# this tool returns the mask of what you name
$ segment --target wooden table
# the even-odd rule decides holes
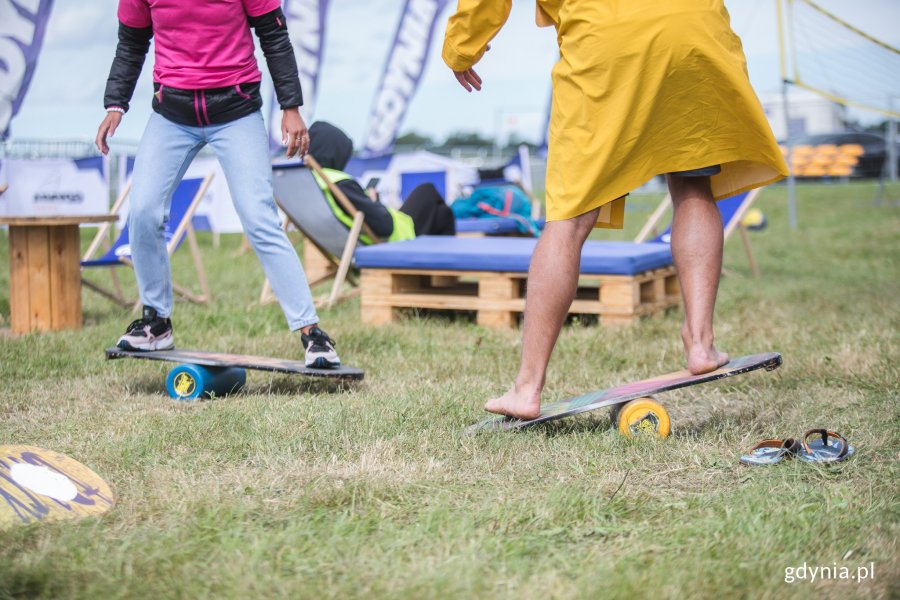
[[[92,215],[86,216],[0,217],[0,225],[9,225],[10,296],[11,326],[13,333],[22,333],[82,328],[82,321],[79,224],[117,221],[116,215]]]

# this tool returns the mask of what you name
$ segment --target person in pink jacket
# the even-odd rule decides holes
[[[173,293],[164,230],[172,195],[195,155],[207,144],[214,150],[223,168],[234,204],[248,238],[283,309],[291,331],[300,331],[307,367],[329,368],[341,365],[332,340],[320,327],[309,286],[298,257],[282,230],[273,197],[267,132],[261,115],[260,72],[255,59],[252,31],[260,41],[283,113],[281,129],[288,157],[306,154],[310,138],[298,108],[303,102],[297,67],[279,0],[184,1],[180,0],[118,0],[119,39],[103,102],[108,114],[99,127],[95,144],[104,155],[108,152],[107,137],[113,135],[129,106],[152,37],[155,41],[153,112],[141,140],[133,173],[129,220],[131,251],[143,308],[142,317],[131,323],[117,345],[123,349],[149,351],[174,348],[172,323]]]

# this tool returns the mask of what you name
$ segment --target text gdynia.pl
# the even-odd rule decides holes
[[[784,581],[789,584],[797,581],[836,580],[861,582],[865,580],[874,579],[875,575],[874,562],[864,566],[849,567],[839,566],[836,562],[829,566],[810,566],[804,562],[801,566],[793,567],[786,567]]]

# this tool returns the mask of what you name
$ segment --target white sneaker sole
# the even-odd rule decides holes
[[[319,356],[311,361],[306,361],[305,365],[307,368],[320,369],[326,369],[339,368],[341,364],[339,359],[333,361],[323,356]]]
[[[169,350],[174,349],[174,338],[170,336],[171,337],[158,339],[139,346],[132,345],[131,343],[124,339],[120,339],[117,344],[118,347],[124,350],[145,352]]]

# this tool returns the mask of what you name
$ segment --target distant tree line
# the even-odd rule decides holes
[[[407,131],[396,138],[395,146],[406,149],[423,149],[439,153],[444,153],[456,148],[465,148],[475,150],[490,150],[495,148],[495,140],[480,133],[471,131],[460,131],[452,133],[440,143],[430,136],[413,131]],[[518,134],[514,133],[501,145],[500,150],[504,152],[510,152],[524,144],[533,149],[537,147],[533,142],[522,139]]]

